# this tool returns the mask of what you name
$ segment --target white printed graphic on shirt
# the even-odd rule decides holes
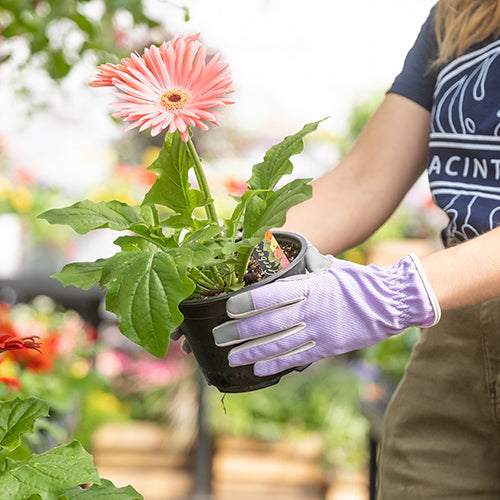
[[[500,224],[500,40],[456,59],[445,67],[438,76],[434,97],[428,173],[432,194],[437,205],[444,209],[450,220],[449,225],[445,231],[445,237],[450,240],[463,241],[495,227]]]

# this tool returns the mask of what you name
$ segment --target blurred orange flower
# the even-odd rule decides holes
[[[152,186],[156,179],[156,175],[152,172],[148,171],[145,167],[139,167],[131,165],[125,164],[120,164],[115,167],[114,172],[116,180],[120,182],[129,183],[135,185],[139,184],[148,188]]]
[[[232,177],[228,177],[224,182],[224,186],[228,194],[235,196],[242,196],[245,191],[246,191],[248,187],[245,181]]]
[[[38,348],[35,352],[28,350],[18,350],[9,352],[8,357],[14,361],[24,369],[37,373],[44,373],[51,372],[53,369],[57,339],[55,336],[47,336],[39,342]]]

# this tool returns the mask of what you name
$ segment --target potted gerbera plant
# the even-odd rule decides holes
[[[207,131],[207,122],[217,124],[216,108],[233,103],[226,96],[233,92],[230,72],[218,54],[208,59],[206,49],[196,35],[178,36],[158,47],[151,46],[141,55],[133,54],[117,65],[108,63],[101,66],[90,84],[95,87],[113,86],[120,100],[113,115],[130,123],[127,128],[150,129],[153,136],[165,131],[165,140],[157,159],[147,168],[158,177],[140,205],[129,205],[115,200],[97,203],[86,200],[65,208],[51,209],[40,216],[49,222],[68,225],[81,234],[100,228],[123,231],[124,235],[114,240],[119,249],[115,255],[92,262],[69,263],[55,277],[63,284],[88,289],[97,284],[106,291],[106,308],[117,315],[121,332],[156,356],[163,356],[167,350],[170,333],[181,326],[209,382],[223,391],[249,390],[276,382],[279,378],[235,383],[205,370],[207,364],[228,365],[223,351],[214,347],[211,333],[212,323],[226,320],[224,305],[228,293],[236,293],[248,284],[244,279],[255,247],[266,240],[266,233],[274,251],[281,240],[299,247],[305,242],[299,236],[287,234],[272,236],[268,230],[283,226],[288,208],[311,197],[310,179],[298,179],[279,185],[283,176],[292,173],[291,156],[303,150],[303,137],[317,129],[318,122],[309,124],[268,150],[262,162],[254,166],[245,192],[235,199],[236,205],[230,219],[220,220],[192,136],[193,126]],[[288,266],[288,259],[281,259],[275,275],[266,279],[279,278],[286,273],[303,272],[299,258]],[[223,306],[214,305],[219,299],[206,297],[222,295]],[[193,187],[189,179],[192,171],[199,186]],[[198,335],[213,346],[199,345]],[[251,366],[242,370],[253,377]],[[238,378],[235,368],[228,377]]]

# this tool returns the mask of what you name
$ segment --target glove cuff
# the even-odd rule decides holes
[[[415,253],[411,253],[407,257],[412,260],[428,300],[429,307],[425,318],[416,325],[414,326],[429,327],[436,325],[440,321],[441,315],[441,309],[436,296],[428,280],[422,265],[419,259]]]

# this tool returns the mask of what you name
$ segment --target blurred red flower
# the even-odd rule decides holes
[[[32,372],[38,373],[45,372],[43,373],[51,372],[53,369],[55,355],[58,337],[49,335],[41,340],[38,344],[38,348],[35,350],[16,350],[8,353],[8,357],[25,369]]]
[[[9,333],[0,333],[0,353],[8,351],[20,351],[24,352],[30,349],[40,352],[41,343],[37,341],[38,337],[37,336],[23,337],[18,337]]]
[[[5,309],[3,306],[0,311],[0,353],[6,352],[9,357],[13,355],[13,353],[23,353],[21,354],[36,352],[36,356],[41,357],[40,352],[41,344],[38,340],[38,336],[20,337],[16,335],[12,326],[4,321],[2,321]],[[21,383],[16,377],[8,376],[0,376],[0,383],[6,386],[9,391],[13,389],[21,390]],[[2,363],[4,359],[0,359],[0,363]]]

